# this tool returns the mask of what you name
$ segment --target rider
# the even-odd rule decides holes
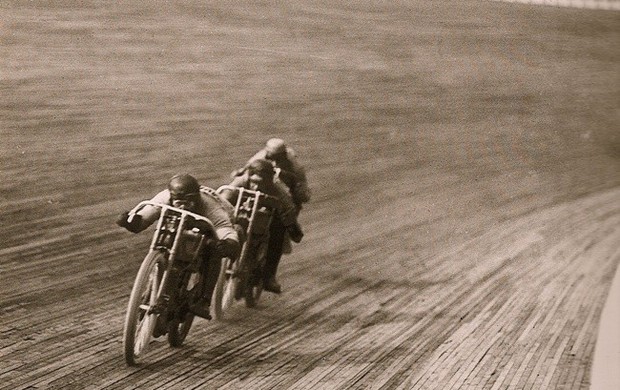
[[[239,256],[240,248],[238,233],[234,228],[228,212],[223,206],[221,201],[213,195],[200,190],[201,188],[197,180],[193,176],[186,174],[179,174],[172,177],[167,188],[156,195],[151,200],[152,202],[166,204],[204,216],[212,222],[218,240],[216,244],[216,255],[209,258],[207,251],[203,251],[203,263],[200,269],[204,277],[198,300],[189,307],[194,314],[210,320],[209,309],[211,298],[219,273],[221,258],[228,257],[234,260]],[[118,219],[116,223],[134,233],[138,233],[144,230],[159,218],[161,209],[154,206],[147,205],[136,213],[129,222],[129,212],[124,212]],[[195,227],[200,228],[200,220]]]
[[[233,172],[233,176],[239,176],[244,172],[252,161],[259,159],[266,159],[272,162],[275,167],[280,169],[280,178],[290,189],[293,200],[299,212],[301,205],[309,201],[311,193],[308,184],[305,169],[298,161],[295,151],[290,147],[280,138],[271,138],[266,142],[265,147],[248,160],[245,167]]]
[[[264,274],[263,286],[266,291],[281,293],[281,287],[276,278],[277,269],[282,255],[286,231],[293,241],[299,243],[303,237],[303,233],[297,222],[297,208],[284,184],[274,177],[276,173],[271,162],[265,159],[255,159],[249,163],[242,175],[236,176],[229,185],[233,187],[240,187],[262,192],[280,199],[280,203],[276,217],[271,221]],[[237,192],[232,190],[224,190],[221,194],[225,199],[232,203],[236,202]]]

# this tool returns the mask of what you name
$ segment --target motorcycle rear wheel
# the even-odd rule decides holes
[[[235,298],[235,294],[239,281],[238,277],[234,276],[237,267],[237,263],[232,263],[229,258],[223,258],[219,276],[216,285],[211,304],[212,310],[212,314],[215,319],[220,320],[224,318],[224,312],[230,308],[234,302]]]
[[[189,332],[195,316],[190,312],[188,308],[190,301],[194,299],[193,291],[198,283],[199,276],[196,272],[191,274],[187,274],[180,280],[183,280],[177,293],[177,301],[180,307],[174,314],[174,318],[168,323],[168,342],[171,347],[181,347]]]
[[[182,322],[180,319],[176,318],[171,321],[168,326],[168,342],[171,347],[181,347],[185,339],[188,334],[194,320],[194,316],[191,312],[187,311],[183,317]]]
[[[157,304],[157,295],[163,274],[163,270],[159,265],[165,264],[166,259],[164,253],[157,251],[150,251],[144,259],[138,272],[131,292],[124,324],[123,339],[125,361],[127,365],[132,366],[139,364],[148,349],[149,345],[153,338],[153,331],[155,327],[158,314],[151,312],[152,308]]]
[[[244,293],[245,303],[247,308],[252,308],[256,307],[257,303],[259,300],[263,290],[263,282],[262,277],[254,281],[249,280],[246,286]]]

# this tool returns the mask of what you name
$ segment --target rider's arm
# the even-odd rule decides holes
[[[249,166],[252,162],[258,159],[265,159],[266,157],[266,151],[263,149],[258,151],[255,155],[250,158],[243,167],[235,170],[231,173],[231,177],[235,178],[240,176],[244,174]]]
[[[273,182],[274,186],[274,190],[275,194],[280,202],[279,208],[281,217],[282,219],[282,223],[286,226],[290,225],[294,223],[296,219],[296,207],[294,202],[288,189],[284,183],[278,180]]]
[[[220,192],[220,196],[227,200],[230,204],[235,205],[237,200],[238,193],[239,191],[235,189],[229,188],[225,188]],[[236,176],[229,184],[230,187],[247,187],[247,175],[242,175],[240,176]]]
[[[238,242],[239,241],[238,236],[233,226],[228,213],[217,200],[208,196],[202,196],[206,206],[205,218],[206,216],[212,223],[214,227],[217,238],[221,240],[231,239]]]
[[[266,151],[263,149],[261,149],[250,158],[247,162],[244,168],[246,168],[253,162],[259,159],[266,159]]]
[[[117,224],[134,233],[138,233],[149,227],[152,223],[158,219],[161,211],[160,208],[149,205],[146,205],[132,216],[130,216],[128,212],[123,213],[117,221]],[[163,203],[167,203],[169,199],[169,194],[167,190],[161,192],[151,199],[152,202]]]
[[[142,220],[141,225],[141,230],[145,229],[153,223],[159,218],[161,211],[160,207],[150,206],[152,205],[147,205],[136,213],[140,216]],[[170,194],[168,190],[163,190],[152,198],[151,202],[157,203],[168,204],[170,200]]]
[[[311,192],[308,185],[305,169],[298,161],[297,156],[295,152],[292,148],[288,147],[287,150],[287,158],[291,164],[292,170],[296,177],[297,181],[295,187],[292,191],[295,197],[297,202],[305,203],[309,201],[311,196]]]
[[[205,215],[213,224],[218,241],[217,246],[218,250],[222,256],[231,258],[233,260],[238,257],[240,250],[239,238],[237,232],[233,226],[228,213],[220,203],[218,200],[207,195],[203,195],[203,199],[206,206]]]

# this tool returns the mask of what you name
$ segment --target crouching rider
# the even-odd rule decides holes
[[[287,189],[286,185],[275,177],[275,169],[271,162],[265,159],[255,159],[246,166],[241,174],[235,177],[229,185],[233,187],[239,187],[262,192],[280,199],[278,210],[269,227],[269,237],[264,274],[263,287],[267,291],[279,294],[282,290],[280,283],[276,279],[277,270],[283,253],[283,247],[287,233],[294,242],[299,243],[303,237],[303,233],[297,219],[297,208]],[[236,202],[237,191],[225,190],[221,194],[225,199],[232,203]]]
[[[186,174],[180,174],[172,177],[166,189],[160,192],[151,199],[152,202],[167,204],[205,217],[212,222],[217,239],[215,255],[208,256],[208,251],[203,251],[203,259],[201,267],[202,281],[199,291],[199,299],[189,308],[194,314],[206,319],[211,319],[209,312],[211,299],[218,277],[222,258],[227,257],[234,260],[240,255],[240,246],[238,234],[231,221],[229,212],[217,196],[201,190],[200,184],[193,176]],[[129,212],[125,212],[117,219],[117,224],[131,232],[136,233],[143,231],[159,218],[161,209],[153,206],[146,206],[135,214],[130,223],[128,220]]]
[[[231,176],[233,177],[242,175],[254,160],[266,160],[272,163],[274,167],[279,170],[278,176],[280,181],[284,183],[289,189],[293,201],[297,208],[298,212],[302,209],[302,204],[310,201],[311,196],[311,192],[309,187],[305,168],[298,160],[296,152],[280,138],[271,138],[266,143],[263,149],[259,150],[255,155],[250,158],[244,167],[232,172]]]

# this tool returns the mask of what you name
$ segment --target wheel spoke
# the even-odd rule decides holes
[[[165,254],[158,251],[150,251],[144,260],[136,277],[130,298],[123,333],[123,344],[126,363],[131,366],[137,364],[142,358],[149,347],[153,338],[154,329],[158,321],[158,315],[151,312],[158,300],[157,296],[161,282],[162,274],[161,267],[165,260]]]
[[[150,326],[154,319],[154,315],[146,315],[142,321],[138,325],[136,332],[136,339],[134,347],[134,355],[139,356],[144,351],[150,342],[151,336]]]
[[[186,290],[189,291],[190,291],[198,284],[199,280],[199,275],[197,272],[193,272],[195,273],[192,273],[188,281]]]
[[[225,310],[231,307],[233,303],[234,299],[235,291],[236,279],[232,278],[228,278],[225,283],[223,296],[222,301],[222,306],[223,310]]]
[[[149,314],[150,310],[157,302],[158,280],[158,267],[157,265],[149,275],[148,280],[148,287],[144,292],[142,301],[144,302],[138,307],[143,311],[139,317],[140,319],[136,328],[134,350],[134,355],[139,356],[144,352],[145,352],[152,338],[153,331],[156,321],[156,314]]]

